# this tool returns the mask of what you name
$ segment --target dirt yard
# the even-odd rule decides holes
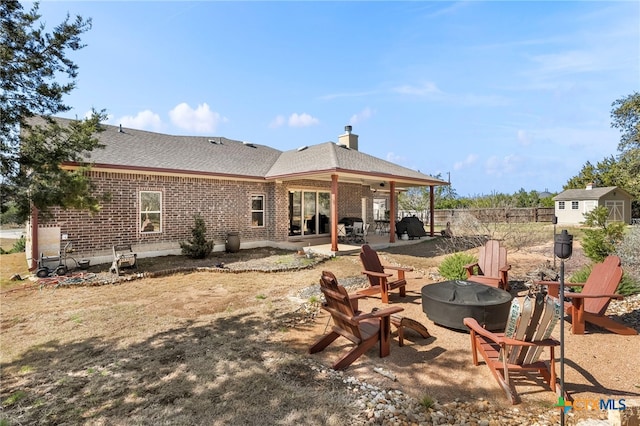
[[[1,425],[28,424],[204,424],[366,424],[368,420],[354,403],[353,389],[341,377],[349,377],[387,389],[397,389],[420,401],[427,397],[441,404],[483,399],[497,409],[512,410],[487,367],[472,365],[468,334],[433,325],[421,309],[420,289],[432,280],[443,255],[435,241],[381,251],[384,262],[414,267],[408,275],[408,297],[391,296],[391,304],[405,308],[403,314],[426,325],[433,337],[424,340],[408,332],[404,348],[393,341],[391,355],[380,360],[375,349],[362,356],[339,377],[323,372],[348,345],[341,339],[319,354],[307,355],[308,346],[326,330],[329,317],[308,301],[322,270],[331,270],[344,283],[361,282],[361,267],[357,255],[342,256],[313,265],[290,253],[267,249],[243,251],[237,255],[218,254],[207,261],[193,262],[178,257],[139,261],[139,271],[150,272],[173,269],[174,274],[104,285],[41,285],[28,281],[3,285],[0,298],[1,320]],[[640,336],[620,336],[592,328],[584,336],[572,336],[569,323],[565,323],[565,387],[574,398],[640,399]],[[510,278],[521,295],[532,272],[553,258],[550,243],[509,254]],[[517,381],[522,401],[519,411],[555,412],[556,395],[542,385],[531,386],[531,377]],[[1,256],[3,283],[25,258],[20,254]],[[567,274],[586,262],[578,249],[567,263]],[[381,306],[379,298],[371,297],[360,303],[364,311]],[[245,262],[254,271],[235,273],[231,270]],[[278,266],[283,272],[259,272],[266,264]],[[95,274],[108,264],[88,271]],[[587,414],[577,413],[570,423]],[[195,267],[211,267],[207,270],[193,271]],[[593,419],[603,413],[588,413]]]

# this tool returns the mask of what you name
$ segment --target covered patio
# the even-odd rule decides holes
[[[330,253],[342,253],[345,249],[339,240],[338,225],[343,218],[356,219],[370,226],[368,236],[377,242],[396,243],[396,222],[392,219],[398,217],[398,195],[412,188],[429,187],[429,223],[424,225],[427,236],[435,236],[434,221],[435,187],[449,185],[448,182],[358,151],[358,135],[351,133],[351,126],[345,126],[346,133],[340,136],[337,144],[331,142],[318,145],[301,147],[297,150],[284,152],[265,177],[281,185],[289,194],[287,207],[289,224],[288,242],[295,244],[306,241],[307,235],[314,238],[311,245],[323,245],[325,236],[329,236]],[[374,208],[379,200],[385,200],[384,217],[374,216]],[[376,234],[376,220],[387,219],[385,233]]]
[[[283,248],[295,250],[303,250],[318,254],[325,256],[335,256],[356,253],[360,251],[362,245],[352,244],[346,244],[340,243],[337,250],[333,250],[330,236],[323,238],[316,238],[305,241],[305,240],[287,243]],[[393,243],[389,242],[389,236],[384,234],[369,234],[366,239],[366,244],[370,245],[375,250],[380,250],[392,246],[396,247],[401,246],[418,244],[439,237],[433,236],[427,236],[419,239],[405,240],[397,239]]]

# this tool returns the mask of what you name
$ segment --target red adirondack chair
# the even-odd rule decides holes
[[[380,293],[382,302],[389,303],[389,292],[395,289],[399,289],[401,298],[406,295],[406,285],[405,272],[414,270],[411,268],[386,265],[383,266],[376,252],[368,245],[365,244],[361,248],[360,258],[364,269],[363,274],[367,275],[370,283],[370,287],[358,291],[359,294],[373,295]],[[390,279],[395,275],[384,271],[387,270],[397,271],[397,279]]]
[[[498,240],[490,240],[480,249],[478,262],[464,266],[467,274],[467,280],[500,288],[509,291],[508,272],[511,267],[507,262],[507,253],[506,248],[501,246]]]
[[[612,299],[623,299],[622,295],[615,293],[622,279],[623,273],[619,256],[610,255],[601,263],[594,265],[586,283],[565,283],[565,287],[582,287],[582,292],[565,292],[564,296],[572,301],[565,303],[565,311],[572,319],[572,334],[585,334],[585,323],[591,323],[615,333],[625,335],[637,335],[638,331],[622,324],[604,315]],[[539,285],[546,285],[550,295],[558,296],[560,282],[550,281],[535,281]]]
[[[471,345],[474,366],[479,364],[478,353],[482,356],[486,364],[512,404],[521,402],[515,386],[517,381],[511,376],[534,372],[541,376],[548,386],[559,395],[562,395],[560,384],[557,380],[555,365],[555,347],[559,346],[560,342],[549,337],[557,322],[561,309],[560,302],[552,297],[539,295],[531,302],[538,306],[533,308],[533,312],[538,311],[537,315],[532,314],[532,311],[524,312],[512,305],[509,318],[505,332],[496,333],[484,329],[475,318],[466,318],[462,321],[470,329]],[[541,355],[548,350],[548,361],[541,360]],[[519,305],[518,299],[514,299],[513,303]],[[564,398],[569,399],[565,391]]]
[[[330,332],[319,338],[309,349],[309,353],[315,353],[321,351],[339,337],[344,337],[354,343],[355,347],[349,351],[333,364],[334,370],[343,369],[347,367],[376,344],[380,343],[380,357],[384,357],[390,354],[390,316],[404,310],[397,306],[379,310],[369,313],[361,313],[354,304],[358,296],[349,295],[344,287],[339,284],[334,274],[323,270],[320,282],[326,301],[322,308],[331,314],[334,324]]]

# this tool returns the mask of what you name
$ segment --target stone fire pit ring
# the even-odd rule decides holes
[[[464,331],[469,331],[463,323],[465,316],[474,318],[489,331],[503,331],[506,325],[510,307],[513,296],[508,292],[498,288],[473,282],[460,280],[453,280],[423,286],[421,290],[423,310],[429,319],[435,323],[446,327]]]

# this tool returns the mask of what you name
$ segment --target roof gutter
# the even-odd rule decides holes
[[[261,176],[252,176],[232,174],[214,173],[209,172],[161,168],[145,167],[135,167],[97,163],[88,165],[92,171],[140,174],[155,174],[165,176],[190,176],[210,178],[228,179],[250,181],[266,181],[265,177]],[[60,166],[66,170],[76,170],[84,166],[77,163],[64,163]]]

